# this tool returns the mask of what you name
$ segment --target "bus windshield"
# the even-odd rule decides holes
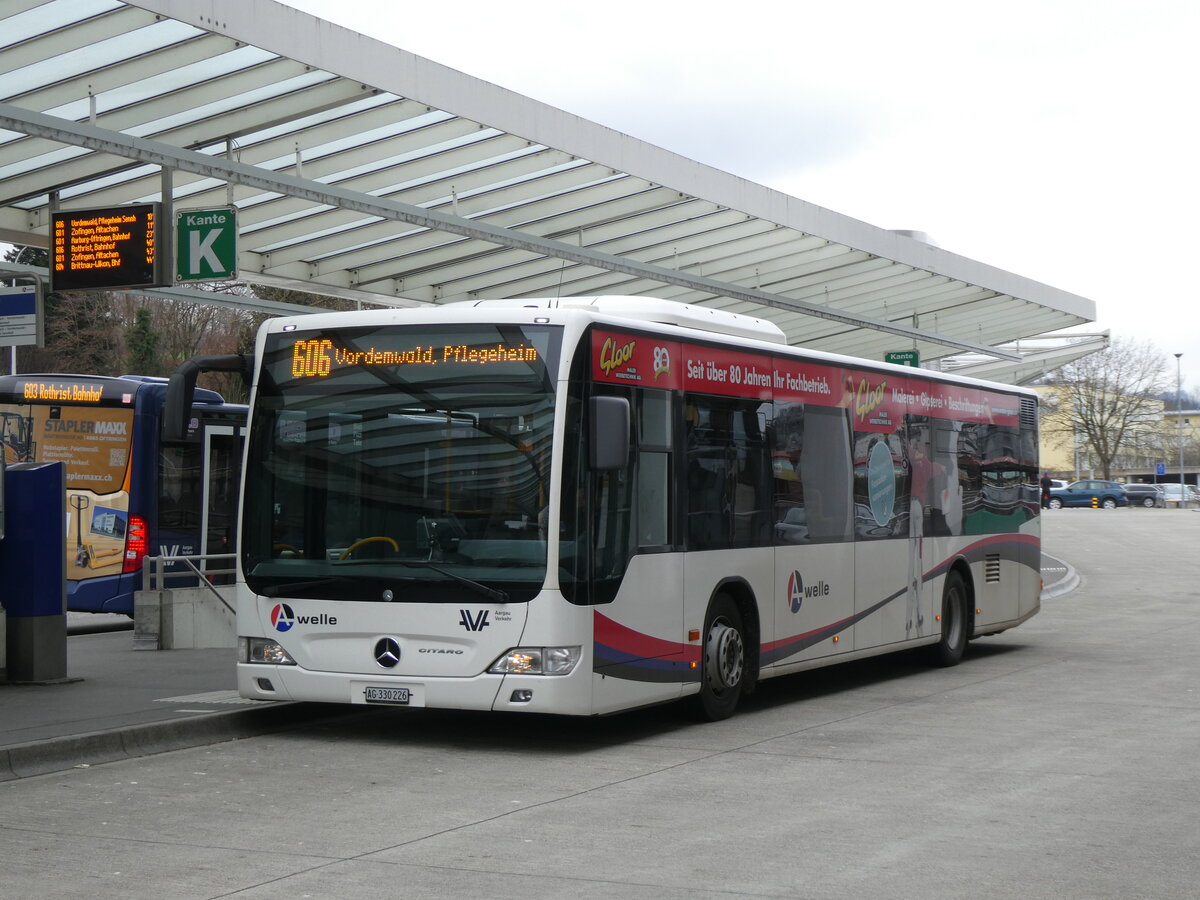
[[[250,589],[266,596],[394,602],[463,602],[468,599],[529,600],[541,589],[546,573],[546,514],[560,329],[540,326],[475,325],[389,326],[268,334],[257,389],[248,459],[242,534],[242,566]]]

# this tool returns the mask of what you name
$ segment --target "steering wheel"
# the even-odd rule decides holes
[[[356,541],[339,555],[339,561],[347,558],[356,549],[366,544],[374,542],[386,542],[392,545],[393,552],[399,553],[399,548],[397,542],[390,537],[376,535],[361,539]]]
[[[272,546],[273,553],[277,555],[284,552],[291,552],[299,556],[302,556],[301,552],[292,545],[284,543],[274,543]]]

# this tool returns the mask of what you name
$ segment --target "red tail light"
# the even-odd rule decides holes
[[[147,526],[143,517],[130,514],[126,537],[124,559],[122,573],[134,573],[141,570],[142,562],[148,551]]]

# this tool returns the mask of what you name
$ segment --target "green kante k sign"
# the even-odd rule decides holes
[[[180,211],[176,213],[176,278],[177,282],[234,279],[237,273],[237,231],[236,208],[228,207],[215,209]]]
[[[889,363],[914,367],[919,367],[919,352],[915,350],[907,350],[909,351],[885,352],[884,361]]]

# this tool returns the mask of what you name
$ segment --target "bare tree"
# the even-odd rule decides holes
[[[125,366],[124,333],[129,323],[122,310],[115,306],[107,292],[80,291],[50,295],[47,302],[46,345],[45,350],[50,351],[55,361],[47,371],[70,372],[85,374],[118,374]]]
[[[1061,367],[1047,379],[1056,389],[1058,402],[1047,404],[1041,423],[1042,433],[1087,446],[1107,479],[1119,459],[1162,453],[1162,402],[1158,397],[1164,387],[1167,367],[1165,353],[1150,343],[1117,338],[1106,350],[1090,355]]]
[[[46,300],[46,347],[18,347],[18,371],[67,372],[100,375],[135,374],[167,377],[185,360],[200,355],[253,352],[255,332],[269,314],[224,305],[147,297],[131,291],[53,293]],[[225,294],[252,294],[258,298],[331,310],[356,309],[355,301],[282,289],[233,283],[214,283],[197,286],[202,290]],[[199,384],[219,391],[230,400],[243,400],[247,391],[239,376],[232,373],[204,373]],[[13,247],[2,255],[7,259],[47,265],[48,254],[44,249]]]

